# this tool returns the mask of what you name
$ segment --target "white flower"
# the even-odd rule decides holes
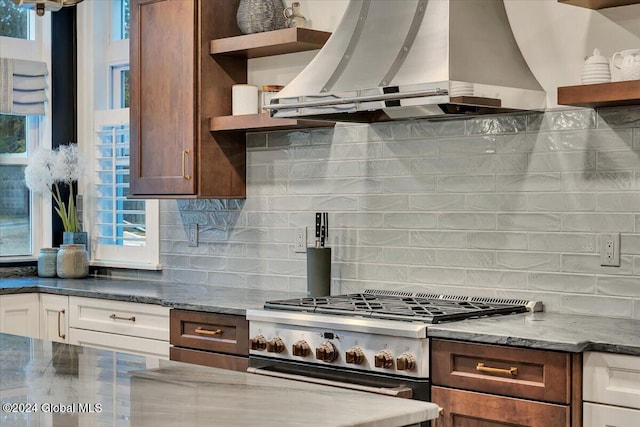
[[[55,181],[64,182],[68,184],[78,180],[80,174],[79,172],[78,151],[77,144],[68,144],[59,146],[56,153],[52,171]]]
[[[54,152],[50,150],[39,148],[35,152],[31,157],[24,171],[25,177],[25,182],[27,186],[31,191],[41,193],[50,192],[52,186],[56,180],[52,171],[56,160],[56,156]]]

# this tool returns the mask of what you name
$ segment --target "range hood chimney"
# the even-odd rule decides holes
[[[544,110],[546,94],[531,72],[520,51],[511,30],[503,0],[351,0],[340,23],[325,45],[307,67],[271,101],[271,117],[301,117],[339,121],[368,122],[440,116],[447,114],[473,114]]]

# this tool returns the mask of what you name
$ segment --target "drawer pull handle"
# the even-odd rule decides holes
[[[186,174],[186,156],[191,153],[191,150],[190,149],[186,149],[182,151],[182,175],[184,179],[190,180],[191,178],[192,177],[188,174]]]
[[[222,331],[221,329],[213,330],[208,330],[201,328],[203,327],[197,327],[194,332],[197,334],[211,336],[217,336],[222,335]]]
[[[127,317],[129,318],[124,317],[120,317],[115,314],[111,314],[109,317],[114,320],[123,320],[128,321],[135,322],[136,319],[135,316]]]
[[[58,333],[59,338],[64,339],[66,335],[61,333],[61,317],[65,312],[64,308],[63,310],[58,311],[57,315],[57,319]]]
[[[516,367],[512,367],[508,369],[494,368],[485,366],[484,363],[478,363],[476,367],[476,370],[482,372],[490,373],[507,375],[512,376],[517,376],[518,372],[518,368]]]

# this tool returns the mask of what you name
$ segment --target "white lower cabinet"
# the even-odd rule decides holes
[[[79,297],[69,297],[69,335],[71,344],[94,347],[146,356],[152,356],[165,359],[169,359],[169,308],[156,305]]]
[[[596,352],[585,352],[583,362],[583,427],[635,427],[640,426],[640,356],[636,356]]]
[[[40,294],[40,313],[39,317],[40,323],[40,338],[46,340],[64,343],[69,343],[69,323],[68,319],[69,309],[69,297],[65,295]]]
[[[36,338],[40,338],[39,309],[39,295],[36,293],[29,293],[25,294],[20,294],[0,295],[0,332],[5,333]]]

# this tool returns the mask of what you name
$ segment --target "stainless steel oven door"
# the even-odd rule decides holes
[[[430,401],[429,384],[429,379],[406,378],[399,376],[351,370],[339,367],[315,365],[289,360],[273,359],[266,357],[250,355],[248,372],[256,374],[278,377],[351,389],[404,398],[426,401]]]

